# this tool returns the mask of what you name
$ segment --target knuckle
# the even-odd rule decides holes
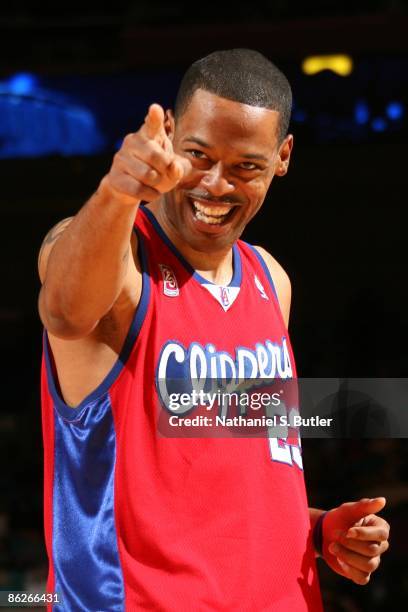
[[[122,149],[123,148],[131,153],[134,151],[139,149],[142,144],[143,146],[145,139],[141,130],[137,132],[128,134],[123,140]]]
[[[354,582],[359,585],[363,586],[367,584],[369,584],[368,583],[370,579],[370,574],[364,574],[366,575],[359,576],[353,579]]]
[[[378,543],[372,543],[368,545],[368,551],[369,555],[374,554],[378,554],[382,547],[382,545]]]
[[[120,150],[114,155],[113,160],[113,164],[111,165],[116,166],[121,165],[123,162],[123,155]]]
[[[386,528],[382,528],[380,534],[380,539],[384,541],[386,541],[388,538],[388,530]]]
[[[169,162],[169,156],[162,150],[157,150],[153,148],[150,153],[149,159],[152,164],[153,165],[163,171],[164,171],[167,166]]]
[[[380,563],[380,558],[378,557],[372,557],[367,563],[368,569],[370,572],[375,571],[378,567]]]
[[[125,146],[130,146],[132,143],[134,138],[134,134],[132,133],[130,133],[126,135],[123,140],[122,147]]]
[[[157,171],[152,168],[147,168],[144,173],[144,179],[148,185],[153,185],[160,181],[160,176]]]

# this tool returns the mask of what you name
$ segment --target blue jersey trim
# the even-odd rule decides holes
[[[156,231],[168,247],[179,260],[180,262],[197,281],[201,284],[215,284],[201,276],[190,264],[178,250],[168,237],[162,228],[154,215],[150,210],[143,206],[143,211],[150,221]],[[242,266],[240,253],[236,243],[232,246],[233,252],[233,276],[228,286],[231,287],[240,287],[242,278]]]
[[[60,595],[61,603],[53,606],[53,611],[70,612],[87,611],[122,612],[125,608],[124,579],[120,560],[114,510],[114,479],[116,455],[116,438],[110,396],[107,394],[92,404],[92,410],[85,412],[74,423],[57,416],[54,423],[55,441],[55,470],[53,488],[53,513],[52,546],[55,581],[54,591]]]
[[[259,252],[254,246],[250,244],[245,242],[245,243],[253,252],[256,256],[262,267],[268,280],[270,285],[277,300],[279,305],[279,303],[278,296],[275,287],[270,271],[265,261],[262,256]]]
[[[89,394],[79,405],[73,408],[67,405],[63,400],[57,387],[52,365],[52,355],[48,337],[46,331],[44,333],[44,351],[48,383],[49,390],[55,406],[58,412],[67,420],[72,421],[81,418],[81,413],[90,404],[104,395],[110,388],[120,374],[128,359],[132,350],[145,318],[150,298],[150,280],[147,271],[147,258],[142,238],[138,233],[138,239],[139,253],[142,269],[142,291],[140,301],[137,307],[125,341],[119,356],[112,368],[105,378],[96,389]]]

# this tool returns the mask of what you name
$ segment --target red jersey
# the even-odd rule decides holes
[[[45,335],[42,378],[43,424],[45,455],[45,534],[50,566],[48,590],[58,593],[62,603],[53,605],[55,610],[89,611],[150,610],[167,612],[228,611],[318,612],[322,609],[312,542],[300,447],[285,439],[262,437],[191,437],[162,434],[159,422],[175,379],[183,380],[183,388],[190,389],[196,379],[202,384],[223,374],[227,379],[295,378],[295,366],[292,351],[269,272],[257,250],[240,240],[233,247],[233,279],[227,287],[216,286],[198,275],[165,235],[152,213],[142,206],[135,221],[143,272],[142,296],[120,356],[105,380],[75,409],[67,406],[61,397],[50,347]]]

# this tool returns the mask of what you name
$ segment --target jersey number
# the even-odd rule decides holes
[[[270,437],[268,438],[271,456],[272,460],[290,465],[296,464],[299,468],[303,470],[303,465],[301,451],[301,441],[299,433],[297,436],[296,442],[287,442],[288,438],[288,427],[281,424],[278,428],[269,428]],[[296,409],[292,408],[288,415],[288,420],[290,423],[294,416],[300,415]]]

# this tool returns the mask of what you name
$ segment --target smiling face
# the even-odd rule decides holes
[[[176,153],[189,159],[192,166],[191,172],[181,180],[177,187],[163,197],[159,218],[175,244],[181,243],[196,251],[207,252],[225,251],[237,240],[250,220],[261,207],[274,174],[282,176],[286,173],[293,141],[291,136],[287,136],[282,143],[278,143],[279,112],[264,108],[251,106],[223,98],[199,88],[194,94],[187,108],[175,124],[172,117],[168,115],[167,126]]]

